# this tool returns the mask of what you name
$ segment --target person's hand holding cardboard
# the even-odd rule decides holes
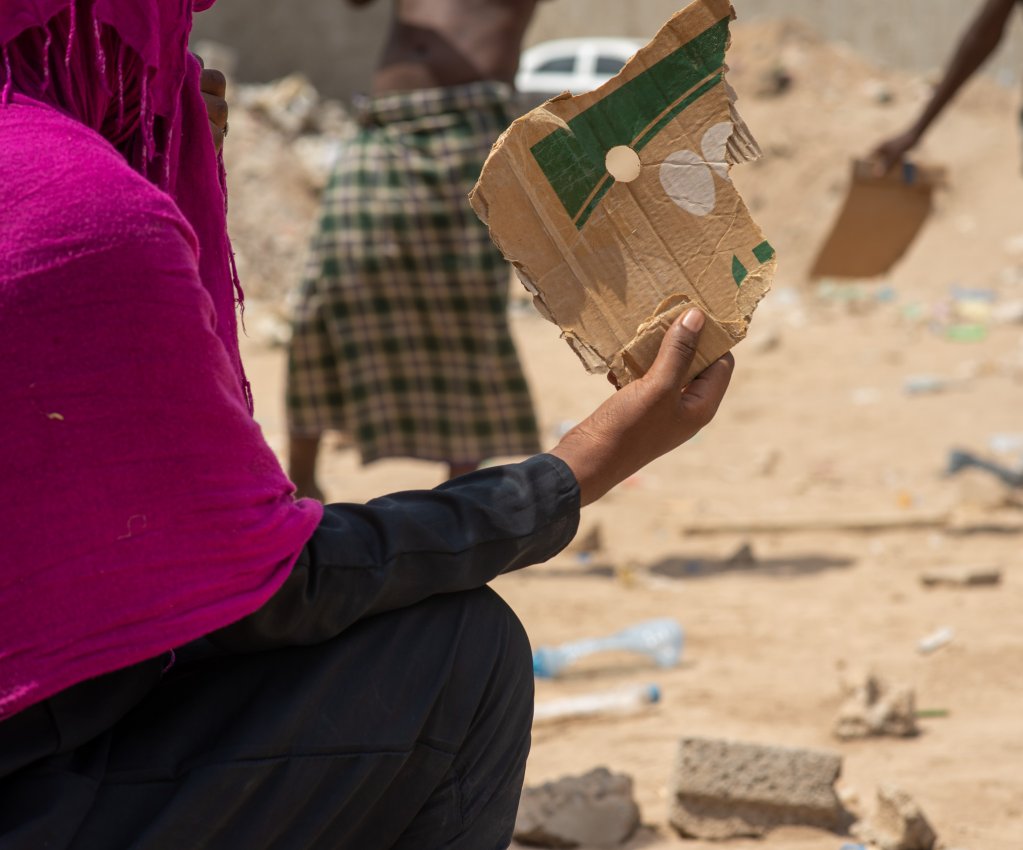
[[[590,504],[652,461],[687,442],[712,420],[728,387],[734,368],[734,360],[730,353],[713,363],[687,385],[687,377],[691,369],[705,323],[705,316],[699,309],[692,309],[675,321],[664,336],[657,357],[645,375],[613,395],[590,416],[570,431],[550,453],[564,460],[572,470],[579,484],[582,506]]]

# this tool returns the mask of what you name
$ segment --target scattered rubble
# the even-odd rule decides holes
[[[628,775],[611,773],[607,768],[599,767],[580,777],[568,777],[523,790],[514,833],[515,840],[524,846],[558,848],[595,847],[613,847],[624,844],[640,825],[640,810],[633,796],[633,781]]]
[[[1002,570],[992,567],[955,567],[926,571],[920,577],[921,583],[927,587],[963,587],[994,586],[1000,584],[1002,579]]]
[[[853,740],[879,736],[912,737],[919,733],[916,721],[915,691],[907,685],[893,686],[875,674],[867,674],[844,682],[846,698],[839,712],[833,731],[834,736],[841,740]]]
[[[856,838],[882,850],[933,850],[937,843],[937,836],[920,807],[906,791],[891,785],[885,785],[878,788],[876,809],[868,818],[853,825],[852,832]]]
[[[793,75],[784,67],[777,66],[762,73],[753,93],[755,97],[764,98],[778,97],[786,93],[791,89],[794,82]]]
[[[724,560],[723,565],[730,568],[747,568],[756,566],[758,562],[750,541],[744,541],[735,551],[735,552]]]
[[[293,75],[266,85],[229,84],[230,132],[224,151],[229,187],[229,226],[243,288],[250,301],[266,301],[282,308],[287,295],[295,290],[306,267],[309,243],[315,229],[320,192],[328,180],[330,168],[339,146],[357,130],[341,103],[323,99],[302,75]],[[270,329],[267,342],[280,344],[280,332]],[[260,328],[250,325],[249,332],[257,335]]]
[[[955,480],[956,506],[960,509],[987,512],[1013,506],[1016,502],[1017,495],[1012,488],[985,470],[967,468],[958,473]]]
[[[671,799],[670,822],[680,835],[688,838],[723,839],[746,836],[760,837],[775,827],[785,825],[803,825],[838,831],[845,829],[851,820],[833,786],[841,771],[841,756],[831,753],[694,737],[680,741],[675,771],[670,788]]]
[[[581,531],[566,548],[566,551],[572,553],[596,553],[604,550],[604,535],[602,526],[599,522],[592,525],[584,531]]]
[[[757,356],[761,356],[770,352],[777,350],[782,344],[782,335],[777,329],[769,329],[751,336],[746,345],[745,350]]]

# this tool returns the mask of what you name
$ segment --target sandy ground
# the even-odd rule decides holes
[[[813,288],[802,278],[840,198],[848,160],[913,116],[926,90],[921,81],[882,75],[843,51],[821,45],[797,29],[760,28],[737,37],[732,80],[743,95],[742,111],[765,147],[765,162],[736,171],[736,180],[781,257],[780,276],[737,355],[737,377],[717,420],[692,443],[648,468],[583,514],[582,530],[600,525],[606,545],[587,562],[570,553],[495,583],[522,618],[535,645],[612,632],[643,619],[674,616],[687,631],[683,664],[661,671],[629,656],[596,658],[559,682],[538,682],[537,700],[655,681],[665,694],[662,703],[636,716],[580,721],[536,729],[526,782],[532,784],[604,765],[632,776],[646,826],[629,847],[706,849],[723,845],[678,840],[667,825],[667,787],[678,737],[701,735],[828,749],[844,756],[841,787],[867,803],[880,783],[896,782],[917,798],[949,849],[1016,850],[1023,846],[1023,570],[1019,555],[1023,510],[995,507],[984,474],[951,479],[942,476],[948,450],[959,445],[986,453],[992,434],[1023,432],[1023,325],[991,325],[980,342],[952,342],[943,334],[950,285],[990,288],[1000,304],[1022,299],[1023,200],[1014,94],[978,83],[930,137],[922,155],[949,167],[952,178],[931,225],[891,277],[872,286]],[[561,424],[581,419],[610,392],[602,378],[587,375],[551,327],[518,300],[511,319],[549,445]],[[924,720],[919,738],[841,743],[830,732],[840,701],[841,666],[869,668],[915,688],[919,708],[947,710],[945,717]],[[362,469],[351,451],[328,452],[321,478],[330,500],[361,501],[393,490],[434,486],[442,474],[437,465],[390,460]],[[260,421],[273,446],[283,450],[282,353],[256,334],[244,343]],[[952,509],[959,524],[914,530],[746,532],[743,524],[828,517],[837,523],[870,514],[892,522]],[[940,566],[996,566],[1004,571],[1000,587],[925,590],[919,573]],[[814,830],[786,829],[757,842],[729,841],[728,850],[839,850],[842,838]],[[795,75],[794,89],[779,99],[750,97],[764,70],[782,64]],[[955,379],[946,391],[921,397],[904,393],[905,378],[923,374]],[[956,632],[950,645],[926,657],[916,651],[918,639],[946,625]],[[756,563],[731,569],[725,561],[743,542],[752,545]],[[691,533],[717,520],[738,525],[724,533]]]
[[[667,788],[677,738],[695,734],[834,750],[845,756],[842,785],[868,800],[879,782],[898,782],[916,796],[949,847],[1019,850],[1023,825],[1023,632],[1023,572],[1017,533],[951,533],[943,530],[690,535],[686,527],[698,520],[813,516],[912,515],[960,503],[962,487],[940,476],[947,447],[984,446],[990,433],[1018,429],[1023,385],[1003,374],[989,374],[941,396],[905,397],[900,386],[906,372],[952,372],[967,349],[926,334],[904,345],[895,307],[879,307],[863,317],[823,309],[803,327],[783,331],[776,350],[739,356],[736,380],[717,420],[691,444],[663,459],[584,512],[582,528],[601,525],[606,547],[586,564],[571,553],[495,583],[523,620],[534,645],[608,633],[646,618],[669,616],[683,624],[688,638],[680,667],[659,671],[628,656],[597,659],[563,681],[538,683],[537,700],[654,681],[663,689],[664,702],[639,716],[570,723],[537,729],[526,781],[534,783],[603,765],[633,775],[645,822],[657,827],[634,847],[677,847],[666,828]],[[829,737],[839,702],[839,666],[867,666],[916,688],[919,707],[947,709],[949,717],[925,721],[917,739],[842,744]],[[585,374],[549,324],[524,312],[512,320],[547,435],[562,421],[581,417],[607,394],[603,380]],[[323,480],[331,500],[358,501],[398,489],[433,486],[441,480],[438,466],[389,460],[361,470],[352,452],[333,452],[325,457]],[[282,446],[281,351],[251,345],[246,352],[264,428],[275,446]],[[1005,570],[1001,587],[927,591],[917,580],[924,568],[991,564]],[[836,850],[840,840],[826,832],[786,830],[760,843],[730,842],[732,850],[750,847]],[[969,345],[969,356],[994,362],[1021,343],[1018,329],[999,329],[983,344]],[[916,641],[943,625],[956,630],[954,642],[931,656],[917,654]],[[721,561],[748,540],[758,560],[751,568],[728,569]],[[763,327],[792,320],[765,307]]]

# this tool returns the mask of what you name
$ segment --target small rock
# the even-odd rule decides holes
[[[793,85],[794,79],[790,72],[783,67],[777,66],[762,74],[754,91],[755,96],[761,98],[779,97],[789,91]]]
[[[956,587],[992,586],[1000,584],[1003,574],[999,568],[946,568],[927,571],[920,576],[921,583],[927,587],[935,587],[939,586]]]
[[[291,151],[295,159],[303,170],[309,186],[317,190],[322,190],[329,181],[330,175],[339,150],[339,143],[334,137],[323,135],[307,135],[295,139],[291,145]]]
[[[753,336],[747,341],[747,350],[755,354],[765,354],[779,348],[782,342],[782,335],[776,330],[768,330]]]
[[[995,306],[992,311],[991,318],[996,324],[1018,324],[1023,323],[1023,301],[1019,300],[1014,300]]]
[[[244,333],[249,338],[271,348],[277,348],[286,347],[291,340],[292,330],[290,321],[277,306],[254,300],[247,302],[243,318]]]
[[[527,846],[556,848],[595,847],[613,847],[624,844],[640,825],[640,810],[633,796],[633,781],[628,775],[614,774],[602,766],[580,777],[567,777],[535,787],[524,789],[518,811],[514,834],[515,841]]]
[[[985,470],[967,468],[959,472],[956,477],[956,489],[957,507],[968,510],[991,511],[1011,506],[1016,498],[1012,488]]]
[[[854,825],[852,831],[856,838],[876,846],[882,850],[933,850],[937,843],[937,836],[919,806],[906,791],[891,785],[885,785],[878,788],[876,809],[869,818]]]
[[[578,534],[570,544],[566,547],[566,551],[573,553],[594,553],[604,551],[603,529],[601,523],[596,523],[587,530]]]
[[[751,567],[757,565],[757,560],[750,542],[743,542],[739,547],[732,555],[725,559],[724,563],[730,567]]]
[[[304,75],[295,73],[268,84],[246,86],[239,91],[239,98],[243,107],[262,115],[277,129],[291,137],[316,129],[317,114],[320,106],[320,98],[316,89]]]
[[[746,836],[758,837],[780,825],[802,825],[833,830],[844,830],[851,820],[833,786],[841,771],[841,757],[830,753],[703,738],[685,738],[680,743],[671,789],[670,822],[683,838],[722,839]]]
[[[758,454],[753,463],[753,469],[754,473],[762,477],[770,477],[776,471],[778,466],[782,459],[781,453],[776,449],[765,449]]]
[[[892,686],[874,674],[867,675],[845,683],[846,699],[840,711],[833,730],[834,736],[842,740],[850,740],[881,736],[910,737],[917,735],[915,696],[914,690],[907,686]]]
[[[881,80],[873,79],[864,84],[863,89],[864,95],[870,100],[879,105],[887,105],[892,103],[895,99],[895,95],[891,87]]]

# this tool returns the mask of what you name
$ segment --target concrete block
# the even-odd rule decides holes
[[[852,818],[842,805],[833,786],[841,771],[841,756],[832,753],[695,737],[681,739],[672,781],[670,822],[682,837],[721,839],[745,836],[760,837],[774,827],[785,825],[803,825],[838,831],[846,829]]]
[[[632,778],[623,774],[613,774],[602,766],[580,777],[567,777],[535,787],[524,789],[519,807],[514,834],[515,841],[525,846],[554,848],[599,847],[615,847],[625,843],[640,825],[640,810],[633,796]]]

